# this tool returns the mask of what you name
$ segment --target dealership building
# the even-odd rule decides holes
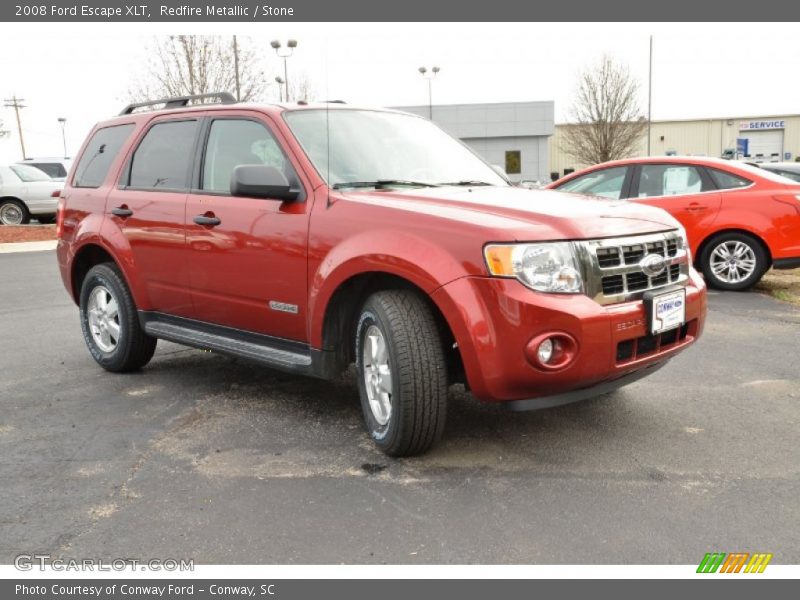
[[[490,163],[504,168],[512,181],[550,181],[551,174],[580,169],[589,165],[578,162],[565,151],[565,132],[572,124],[554,124],[554,101],[536,101],[532,102],[406,106],[395,108],[429,118],[450,133],[464,142]],[[743,160],[758,162],[795,161],[800,155],[800,114],[786,115],[755,116],[653,121],[650,128],[650,154],[654,156],[687,155],[719,157],[731,153]],[[648,156],[646,129],[631,156]]]
[[[794,161],[800,154],[800,115],[774,115],[767,116],[658,121],[652,121],[650,134],[651,148],[650,154],[654,156],[673,155],[687,155],[720,157],[728,151],[747,161],[760,162]],[[549,142],[549,170],[563,175],[565,170],[582,168],[588,166],[575,161],[564,149],[564,130],[575,125],[558,124]],[[646,130],[633,156],[647,156],[647,135]]]
[[[511,180],[516,182],[524,180],[549,180],[548,139],[554,134],[554,101],[539,101],[533,102],[478,104],[467,104],[397,107],[401,110],[429,118],[432,111],[432,120],[446,131],[462,140],[488,162],[504,168]]]

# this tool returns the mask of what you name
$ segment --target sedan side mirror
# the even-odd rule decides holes
[[[290,202],[298,199],[299,191],[291,189],[288,179],[279,169],[268,165],[239,165],[234,168],[231,178],[230,191],[233,196],[263,198]]]

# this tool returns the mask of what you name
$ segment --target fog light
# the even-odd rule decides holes
[[[571,365],[577,356],[579,348],[577,342],[573,336],[563,331],[547,331],[531,338],[524,348],[525,357],[532,366],[538,369],[548,371],[556,371],[566,368]]]
[[[548,364],[553,355],[554,347],[552,338],[547,338],[539,344],[537,352],[538,352],[538,358],[541,363]]]

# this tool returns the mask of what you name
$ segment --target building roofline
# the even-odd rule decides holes
[[[711,117],[705,118],[669,119],[663,119],[653,120],[651,124],[678,123],[702,122],[715,121],[725,121],[729,120],[733,121],[742,120],[763,120],[776,119],[799,118],[800,114],[774,114],[772,115],[736,116]],[[580,123],[568,122],[556,122],[554,126],[559,126],[580,125]]]

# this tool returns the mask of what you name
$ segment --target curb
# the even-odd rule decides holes
[[[0,254],[13,253],[48,251],[56,249],[57,244],[57,240],[47,240],[45,241],[22,242],[4,243],[0,243]]]

